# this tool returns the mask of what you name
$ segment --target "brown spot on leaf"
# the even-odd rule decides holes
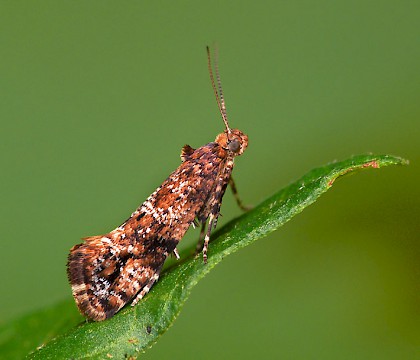
[[[362,165],[363,168],[371,167],[375,168],[379,168],[379,165],[377,161],[376,160],[372,160],[374,161],[371,161]]]

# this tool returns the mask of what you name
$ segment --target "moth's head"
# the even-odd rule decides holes
[[[221,147],[230,152],[235,156],[238,156],[242,154],[248,145],[248,136],[244,134],[244,133],[237,129],[230,129],[225,131],[225,132],[220,134],[216,137],[215,142],[219,144]]]

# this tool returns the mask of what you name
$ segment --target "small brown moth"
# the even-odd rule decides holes
[[[238,197],[231,174],[234,164],[234,158],[242,154],[248,145],[248,137],[239,130],[229,127],[216,56],[215,67],[217,87],[213,76],[210,51],[207,46],[208,67],[211,81],[219,110],[226,129],[216,137],[215,141],[196,149],[186,145],[182,148],[181,155],[182,163],[148,198],[123,224],[107,234],[85,238],[84,243],[74,246],[70,251],[67,267],[68,276],[72,289],[73,296],[81,313],[93,321],[100,321],[111,317],[130,301],[133,306],[145,296],[159,277],[163,265],[168,255],[172,253],[178,258],[177,245],[191,225],[202,224],[199,241],[200,249],[202,244],[203,261],[207,263],[207,251],[212,229],[215,228],[226,187],[230,184],[238,204],[241,208],[245,209]]]

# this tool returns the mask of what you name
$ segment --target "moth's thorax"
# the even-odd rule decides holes
[[[220,134],[216,137],[215,142],[227,151],[233,154],[233,156],[238,156],[242,154],[248,145],[248,136],[244,134],[244,133],[237,129],[233,129],[229,131],[227,130]]]

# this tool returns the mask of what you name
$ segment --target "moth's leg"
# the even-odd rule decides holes
[[[132,306],[136,305],[149,291],[154,284],[158,279],[159,278],[160,268],[158,273],[157,271],[153,276],[146,284],[142,289],[137,295],[132,302],[131,305]]]
[[[199,237],[199,240],[196,247],[196,254],[199,254],[201,251],[203,247],[203,241],[205,232],[206,222],[203,222],[202,225]]]
[[[214,227],[214,223],[217,218],[214,214],[210,214],[209,219],[209,226],[208,226],[206,234],[204,238],[203,250],[202,251],[203,255],[203,259],[204,263],[207,263],[207,251],[211,232]]]
[[[177,260],[181,259],[180,258],[179,254],[176,248],[174,248],[173,253]]]
[[[224,216],[220,213],[216,216],[215,217],[215,218],[213,222],[213,228],[215,229],[217,227],[217,223],[220,216]]]
[[[253,207],[245,205],[244,205],[238,194],[237,190],[233,177],[230,177],[229,182],[229,184],[232,190],[232,192],[238,205],[241,210],[246,211],[250,210]]]

